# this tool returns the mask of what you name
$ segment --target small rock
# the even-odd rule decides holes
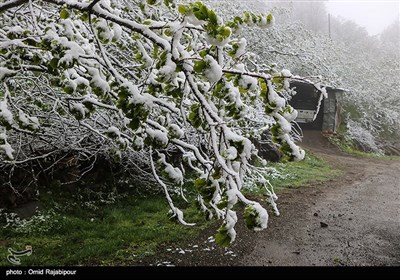
[[[328,226],[328,224],[324,222],[320,222],[320,226],[323,228],[329,227]]]
[[[353,218],[349,218],[347,219],[351,221],[352,219]]]
[[[318,213],[314,212],[316,213],[312,214],[316,217],[318,217]]]

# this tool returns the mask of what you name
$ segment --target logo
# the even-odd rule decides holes
[[[7,260],[11,263],[15,265],[20,265],[21,263],[21,259],[20,261],[19,257],[24,256],[30,256],[32,253],[32,246],[28,245],[27,245],[25,250],[21,251],[16,251],[11,248],[8,248],[9,255],[7,256]]]

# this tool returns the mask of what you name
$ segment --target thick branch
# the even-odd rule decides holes
[[[85,4],[77,2],[73,2],[62,0],[42,0],[45,2],[51,3],[60,6],[66,5],[68,8],[75,9],[82,11],[87,11],[101,18],[111,21],[129,29],[142,35],[161,47],[166,50],[170,50],[171,47],[167,40],[162,38],[152,31],[150,30],[150,26],[143,25],[135,22],[131,20],[121,18],[105,10],[95,6],[98,2],[98,0],[95,0],[89,4]],[[0,5],[0,13],[28,2],[28,0],[18,0],[14,1],[10,1]]]
[[[93,7],[101,0],[94,0],[93,2],[88,5],[87,10],[89,10],[89,11],[93,9]]]
[[[2,13],[12,8],[19,6],[28,2],[30,0],[10,0],[12,1],[8,1],[2,4],[0,4],[0,13]]]

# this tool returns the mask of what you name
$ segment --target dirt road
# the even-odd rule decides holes
[[[339,152],[318,135],[308,135],[302,145],[344,171],[342,176],[322,184],[315,184],[304,188],[287,190],[280,194],[279,203],[282,216],[270,218],[268,229],[262,232],[254,233],[246,229],[242,223],[238,223],[238,238],[229,250],[220,249],[212,241],[211,235],[215,233],[215,229],[205,232],[197,241],[183,245],[179,248],[171,248],[167,254],[151,264],[192,265],[204,265],[289,266],[329,266],[340,265],[353,266],[400,265],[400,161],[368,159],[349,156]]]
[[[282,211],[282,217],[271,221],[270,231],[257,240],[253,250],[239,262],[244,265],[383,265],[400,265],[400,162],[357,159],[343,156],[323,155],[327,160],[341,165],[347,172],[340,181],[332,181],[313,189],[307,188],[280,198],[290,205]]]

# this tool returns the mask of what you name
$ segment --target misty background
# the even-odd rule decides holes
[[[364,150],[382,154],[400,150],[398,140],[400,136],[400,83],[398,79],[400,75],[400,24],[399,17],[400,1],[274,1],[262,0],[244,1],[234,0],[228,1],[206,0],[205,2],[216,10],[223,18],[228,19],[247,11],[256,13],[263,12],[271,12],[275,19],[274,29],[259,31],[252,28],[243,28],[241,35],[247,39],[247,48],[256,55],[257,63],[275,67],[277,69],[289,69],[293,74],[308,77],[315,82],[319,79],[323,84],[348,90],[344,96],[343,113],[343,123],[340,133],[345,142]]]

